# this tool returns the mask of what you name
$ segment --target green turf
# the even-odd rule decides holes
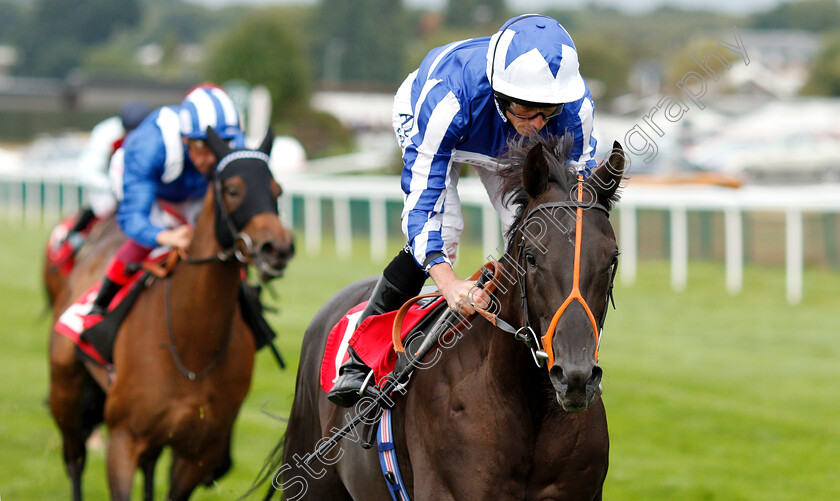
[[[840,500],[840,402],[836,388],[840,375],[840,340],[837,317],[840,306],[840,275],[822,270],[807,270],[803,304],[792,307],[785,302],[783,270],[776,268],[747,268],[743,295],[726,295],[723,268],[718,263],[691,263],[688,290],[677,294],[670,290],[667,263],[641,263],[636,285],[616,288],[618,309],[609,314],[601,351],[606,404],[611,436],[611,463],[604,494],[606,500]],[[46,335],[48,327],[39,272],[46,230],[27,230],[0,221],[0,309],[2,349],[0,353],[0,498],[7,500],[69,499],[69,484],[61,459],[59,436],[45,404],[47,390]],[[233,470],[214,487],[198,490],[192,499],[233,499],[245,492],[284,427],[271,416],[287,416],[291,402],[301,333],[314,312],[330,294],[352,280],[379,272],[385,263],[369,263],[366,245],[355,243],[353,260],[336,260],[329,241],[321,258],[297,256],[284,279],[275,282],[279,311],[269,317],[279,334],[278,345],[291,366],[281,373],[267,351],[260,352],[252,387],[235,428]],[[92,450],[83,482],[87,499],[107,499],[103,450]],[[458,272],[464,276],[480,263],[477,250],[464,249]],[[159,463],[157,493],[162,500],[166,491],[168,456]],[[138,474],[136,498],[140,499]]]

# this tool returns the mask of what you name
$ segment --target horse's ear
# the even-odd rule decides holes
[[[258,151],[265,153],[266,155],[270,155],[271,153],[274,137],[273,131],[271,126],[269,126],[266,135],[258,149]]]
[[[526,157],[522,177],[523,186],[530,199],[534,199],[546,191],[548,184],[548,173],[549,169],[547,161],[545,157],[542,143],[537,142],[530,150]]]
[[[610,208],[615,200],[615,195],[624,174],[626,158],[625,153],[618,141],[614,141],[613,148],[610,154],[608,161],[602,163],[593,173],[587,181],[587,184],[591,187],[595,194],[597,203]]]
[[[212,127],[208,126],[207,128],[206,141],[207,144],[213,152],[217,160],[220,160],[232,151],[227,142],[221,139]]]

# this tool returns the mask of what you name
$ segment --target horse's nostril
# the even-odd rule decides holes
[[[264,255],[270,255],[275,253],[275,247],[272,242],[264,242],[260,247],[259,252]]]
[[[563,369],[559,365],[555,365],[549,370],[549,374],[550,378],[555,385],[556,386],[563,385],[567,384],[566,378]]]
[[[596,384],[600,383],[601,379],[602,379],[603,371],[600,367],[596,365],[592,370],[592,374],[591,377],[590,382]]]
[[[259,250],[262,255],[267,256],[275,256],[280,259],[290,259],[294,254],[294,248],[292,242],[287,246],[274,242],[265,242],[261,245]]]

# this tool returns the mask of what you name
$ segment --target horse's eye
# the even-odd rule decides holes
[[[525,254],[525,259],[529,266],[534,267],[536,266],[536,258],[533,254],[529,253]]]

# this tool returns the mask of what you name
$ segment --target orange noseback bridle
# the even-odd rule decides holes
[[[531,209],[525,219],[526,220],[536,212],[559,208],[575,208],[576,220],[575,229],[573,283],[571,292],[555,313],[545,333],[541,338],[542,351],[535,351],[535,359],[547,359],[548,369],[552,366],[555,358],[552,343],[557,324],[570,305],[576,301],[583,307],[590,321],[596,342],[595,357],[597,362],[600,337],[606,315],[608,303],[605,307],[601,318],[596,320],[589,305],[580,292],[580,276],[581,262],[583,210],[589,208],[601,210],[609,217],[609,210],[601,204],[583,201],[583,177],[579,175],[577,187],[577,200],[543,203]],[[525,328],[533,332],[529,325],[526,284],[525,266],[522,262],[525,237],[524,233],[519,244],[519,265],[520,285]],[[611,274],[607,296],[607,303],[612,300],[613,279],[617,270],[617,255],[613,261]]]

